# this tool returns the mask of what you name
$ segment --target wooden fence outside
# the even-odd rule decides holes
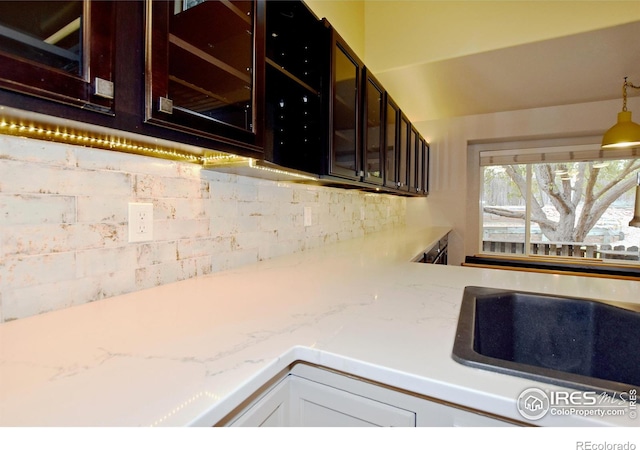
[[[541,255],[586,258],[627,260],[636,261],[640,261],[640,254],[638,246],[632,246],[626,247],[622,245],[613,246],[609,244],[577,243],[555,242],[531,242],[530,254],[535,255]],[[494,240],[485,240],[483,243],[483,252],[510,254],[525,254],[525,242],[500,241]]]

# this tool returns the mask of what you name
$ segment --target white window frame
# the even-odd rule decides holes
[[[616,160],[630,158],[640,158],[640,148],[633,148],[602,150],[601,145],[601,136],[583,136],[579,137],[555,138],[546,139],[490,142],[472,142],[468,143],[468,149],[477,154],[478,162],[478,181],[479,185],[478,194],[478,245],[477,250],[479,254],[494,255],[508,255],[507,253],[487,252],[483,249],[484,228],[483,215],[484,181],[484,168],[488,166],[495,166],[513,164],[526,164],[527,197],[525,201],[525,228],[524,253],[512,255],[523,257],[532,257],[531,250],[530,230],[531,226],[530,213],[532,190],[532,164],[539,163],[570,162],[606,160]],[[602,259],[603,263],[608,264],[621,262],[639,265],[639,261],[629,261]]]

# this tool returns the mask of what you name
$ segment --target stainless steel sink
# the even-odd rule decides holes
[[[464,291],[452,356],[454,360],[465,365],[577,389],[604,392],[624,392],[640,386],[640,305],[625,303],[605,302],[562,296],[554,296],[536,293],[468,286]]]

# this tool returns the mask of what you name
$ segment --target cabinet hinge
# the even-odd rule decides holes
[[[158,108],[159,111],[164,113],[171,114],[173,113],[173,102],[171,99],[164,97],[159,97]]]
[[[114,99],[114,83],[108,80],[103,79],[98,77],[96,77],[94,81],[94,95],[100,97],[110,99]]]

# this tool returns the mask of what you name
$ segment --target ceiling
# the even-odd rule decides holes
[[[461,116],[616,99],[622,104],[622,88],[624,77],[628,76],[630,82],[640,86],[640,21],[606,28],[447,59],[424,63],[418,61],[375,73],[377,77],[413,122],[419,122]],[[640,95],[640,91],[631,89],[628,96]]]

